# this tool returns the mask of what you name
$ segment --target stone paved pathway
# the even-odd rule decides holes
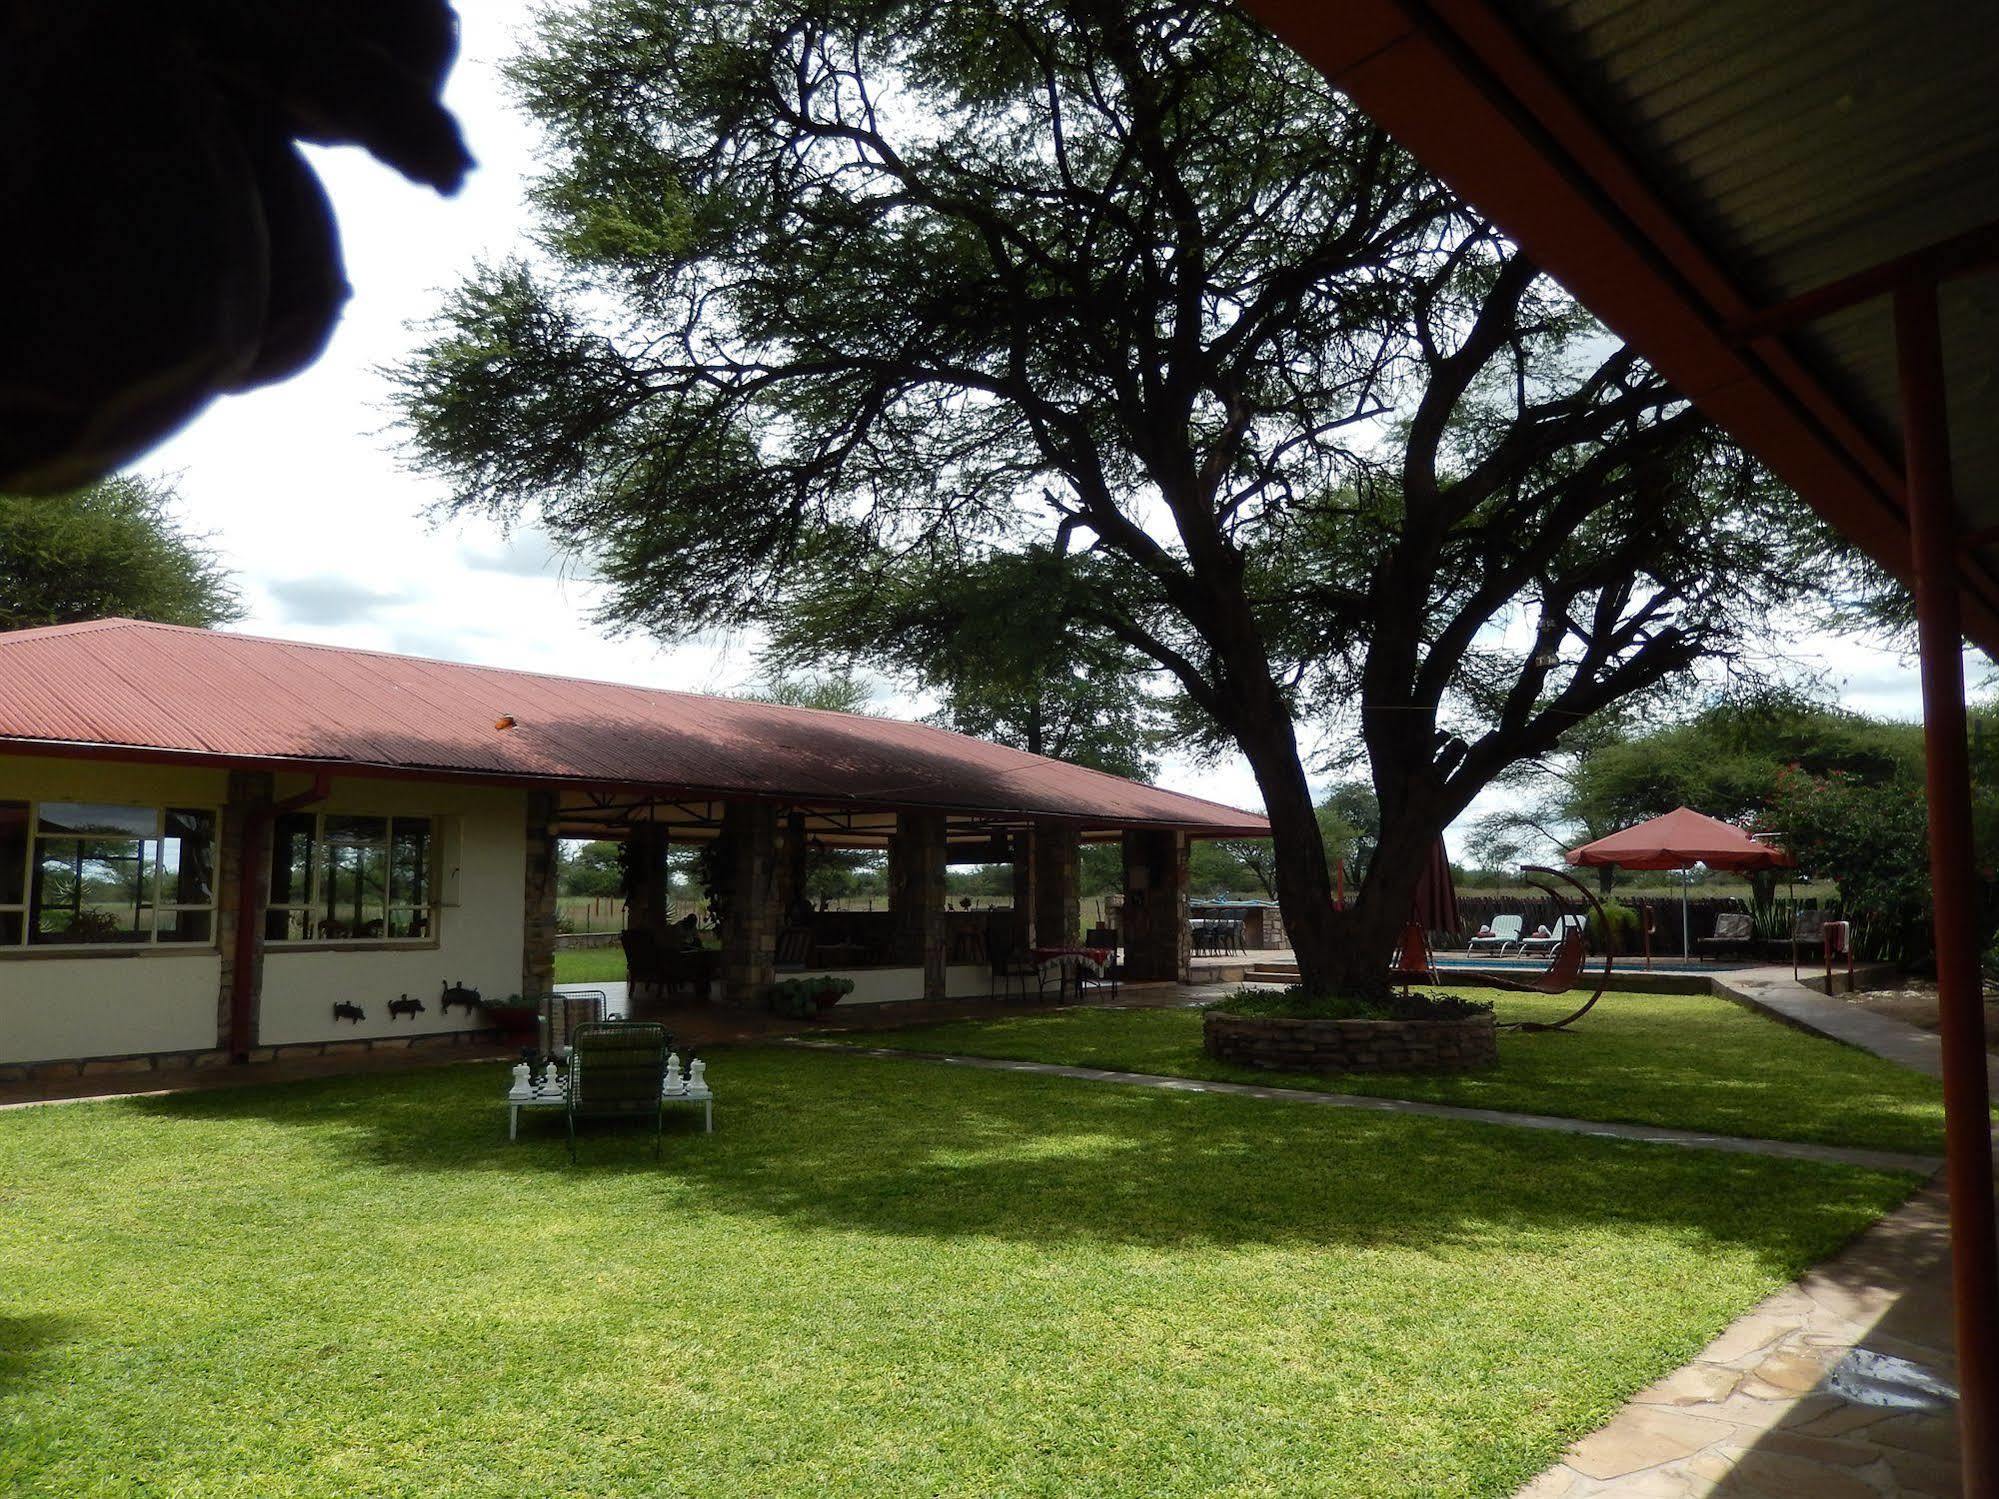
[[[1915,1375],[1954,1389],[1946,1196],[1935,1182],[1836,1256],[1739,1318],[1691,1362],[1638,1395],[1607,1425],[1581,1441],[1516,1499],[1702,1499],[1873,1499],[1877,1496],[1948,1499],[1961,1493],[1954,1399],[1931,1399],[1916,1409],[1892,1409],[1853,1398],[1852,1373],[1872,1354],[1907,1361]],[[1937,1036],[1823,995],[1795,981],[1788,968],[1767,968],[1714,977],[1715,991],[1789,1022],[1934,1077],[1941,1067]]]
[[[1711,978],[1714,991],[1786,1022],[1851,1045],[1931,1077],[1941,1077],[1941,1046],[1938,1034],[1817,992],[1795,981],[1788,967],[1750,969]],[[1988,1080],[1999,1094],[1999,1053],[1988,1057]]]
[[[1954,1400],[1930,1398],[1918,1409],[1892,1409],[1848,1399],[1834,1379],[1858,1349],[1909,1361],[1948,1388],[1953,1385],[1945,1208],[1941,1187],[1931,1187],[1870,1229],[1839,1255],[1751,1309],[1689,1363],[1636,1396],[1610,1423],[1573,1446],[1562,1461],[1520,1492],[1518,1499],[1692,1499],[1709,1495],[1749,1499],[1876,1499],[1880,1496],[1945,1499],[1959,1494]]]
[[[988,1058],[858,1045],[798,1037],[784,1039],[784,1045],[890,1059],[921,1061],[985,1070],[1020,1072],[1173,1091],[1219,1094],[1366,1111],[1395,1113],[1681,1147],[1714,1150],[1929,1175],[1942,1165],[1939,1158],[1881,1151],[1721,1135],[1652,1126],[1609,1123],[1379,1097],[1129,1072],[1023,1060]]]

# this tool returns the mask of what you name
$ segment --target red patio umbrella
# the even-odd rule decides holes
[[[1565,857],[1570,864],[1593,867],[1609,865],[1641,870],[1690,869],[1695,863],[1732,871],[1749,871],[1792,866],[1794,859],[1782,849],[1756,840],[1743,830],[1682,806],[1673,811],[1568,851]],[[1683,882],[1683,950],[1691,954],[1687,888]]]

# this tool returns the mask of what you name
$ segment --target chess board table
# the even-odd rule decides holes
[[[560,1085],[550,1087],[532,1088],[525,1092],[518,1089],[510,1090],[505,1100],[508,1112],[508,1134],[510,1142],[518,1138],[518,1121],[523,1110],[562,1110],[566,1104],[566,1093]],[[704,1115],[704,1132],[713,1133],[713,1088],[704,1087],[697,1091],[686,1086],[684,1082],[678,1090],[669,1091],[663,1080],[660,1103],[701,1107]]]

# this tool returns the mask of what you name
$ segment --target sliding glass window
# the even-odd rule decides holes
[[[153,944],[209,944],[213,938],[215,818],[214,810],[65,802],[0,802],[0,946],[127,946]]]
[[[343,814],[292,813],[279,817],[274,824],[267,939],[276,942],[354,942],[427,940],[434,929],[431,819]]]

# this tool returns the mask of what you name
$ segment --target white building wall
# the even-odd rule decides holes
[[[0,949],[0,1063],[122,1055],[142,1052],[208,1050],[216,1045],[220,966],[216,948],[170,945],[73,955],[30,949]],[[0,754],[0,800],[108,802],[219,808],[225,798],[227,773],[209,769]]]
[[[446,1017],[438,1001],[443,984],[461,982],[490,998],[507,996],[520,985],[524,929],[525,791],[445,783],[335,777],[331,795],[313,810],[439,818],[439,887],[445,899],[434,942],[390,947],[267,947],[264,963],[258,1044],[266,1046],[488,1029],[482,1013],[455,1008]],[[212,945],[119,948],[75,955],[25,949],[0,949],[0,1064],[213,1049],[220,1045],[221,953]],[[228,775],[216,770],[108,761],[0,754],[0,800],[66,800],[221,808]],[[391,1020],[387,1002],[405,993],[422,1000],[426,1009],[413,1019]],[[359,1024],[332,1018],[336,1001],[358,1003],[367,1017]],[[279,799],[308,788],[309,777],[278,776]]]
[[[268,1046],[491,1028],[480,1012],[440,1008],[440,992],[447,983],[462,983],[489,998],[501,998],[519,989],[524,932],[526,792],[511,789],[408,781],[335,779],[332,796],[312,810],[375,815],[424,815],[441,819],[440,887],[446,898],[434,944],[395,948],[268,946],[265,953],[257,1043]],[[387,1004],[405,993],[424,1002],[425,1010],[412,1019],[391,1019]],[[332,1017],[337,1002],[359,1004],[367,1017],[359,1023]],[[310,784],[302,777],[279,777],[276,793],[281,800]]]
[[[864,1004],[923,1000],[924,974],[922,967],[903,967],[839,968],[825,969],[810,967],[797,971],[779,972],[778,979],[825,974],[850,980],[855,984],[854,991],[838,1002],[844,1004]],[[946,968],[946,996],[953,998],[985,996],[989,991],[991,982],[989,966],[957,964]]]

